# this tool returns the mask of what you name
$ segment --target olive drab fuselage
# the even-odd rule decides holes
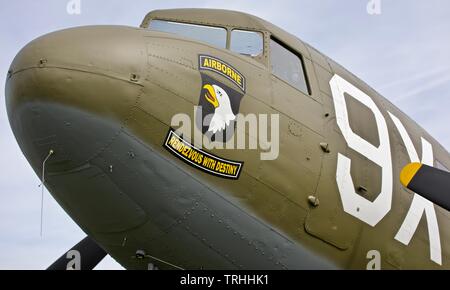
[[[367,85],[335,62],[300,40],[262,19],[238,12],[203,9],[177,9],[150,12],[139,28],[116,26],[95,26],[75,28],[52,33],[31,42],[18,55],[11,66],[6,88],[6,100],[11,127],[22,150],[36,173],[40,175],[43,160],[51,149],[55,151],[46,166],[46,182],[51,194],[78,225],[124,267],[131,269],[147,269],[151,263],[162,269],[172,269],[173,265],[186,269],[344,269],[449,269],[450,232],[448,212],[404,188],[399,181],[400,170],[407,164],[413,162],[450,167],[450,157],[447,151],[413,121]],[[183,36],[148,29],[153,20],[217,27],[227,30],[226,47],[222,48]],[[305,85],[297,87],[281,76],[274,73],[273,41],[301,60]],[[263,38],[263,52],[256,56],[243,55],[230,50],[230,34],[235,30],[258,32]],[[143,251],[153,258],[135,259],[136,251]]]

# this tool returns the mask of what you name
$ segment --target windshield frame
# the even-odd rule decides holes
[[[236,54],[249,59],[252,59],[263,65],[267,68],[269,67],[268,56],[269,50],[268,45],[270,38],[271,33],[267,31],[253,29],[246,27],[238,26],[230,24],[228,25],[223,25],[212,23],[206,23],[201,21],[195,20],[182,20],[163,17],[149,17],[145,22],[145,26],[141,27],[150,30],[151,22],[156,20],[183,24],[192,25],[202,26],[216,28],[220,28],[225,29],[227,33],[226,48],[215,46],[209,43],[194,39],[186,37],[186,38],[190,39],[210,45],[218,49],[224,49],[231,53]],[[231,36],[233,30],[239,30],[258,33],[262,34],[263,44],[263,50],[261,54],[257,56],[251,56],[232,51],[231,48]],[[183,37],[183,34],[178,36]]]

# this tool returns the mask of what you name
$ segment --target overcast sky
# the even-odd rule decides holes
[[[450,0],[381,0],[381,15],[368,15],[366,7],[369,0],[287,0],[263,1],[243,0],[211,1],[105,0],[81,0],[81,15],[69,15],[66,10],[67,0],[17,0],[0,2],[0,97],[0,215],[0,269],[44,269],[85,236],[79,228],[56,203],[47,192],[45,196],[44,223],[44,236],[40,238],[40,196],[39,181],[23,156],[10,129],[4,104],[4,82],[8,68],[17,52],[30,41],[43,34],[60,29],[79,25],[108,24],[138,26],[147,12],[157,9],[189,7],[208,8],[220,8],[244,11],[261,17],[285,29],[324,53],[341,64],[377,90],[409,115],[428,131],[448,150],[450,146],[450,115],[448,111],[450,107]],[[113,259],[107,258],[97,267],[103,269],[121,269]]]

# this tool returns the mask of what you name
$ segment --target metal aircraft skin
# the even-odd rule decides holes
[[[54,32],[34,40],[21,50],[11,65],[6,84],[6,105],[11,126],[22,151],[37,174],[41,177],[45,158],[45,183],[52,195],[76,223],[110,255],[127,269],[147,269],[150,264],[165,269],[450,269],[450,217],[448,212],[403,187],[399,179],[402,168],[413,161],[443,168],[450,168],[450,157],[447,151],[412,120],[366,84],[332,60],[292,35],[259,18],[239,12],[204,9],[175,9],[150,12],[145,18],[140,28],[120,26],[88,26]],[[244,131],[245,136],[257,143],[257,148],[223,149],[208,149],[188,135],[189,131],[207,143],[231,144],[238,132],[233,129],[239,114],[246,116],[268,117],[268,125],[258,119],[259,130]],[[149,28],[153,20],[162,26],[182,23],[194,29],[217,30],[211,42],[193,39],[192,35],[168,33]],[[259,35],[264,41],[260,55],[243,55],[233,51],[233,32],[243,37]],[[268,141],[277,139],[269,133],[279,131],[279,151],[276,158],[262,158],[270,149],[260,141],[261,128],[268,128]],[[290,62],[276,61],[288,55],[295,55],[303,66],[294,76],[274,74],[272,70],[290,66]],[[180,120],[174,123],[174,116],[189,117],[191,127],[179,128]],[[216,134],[226,131],[227,140],[215,139]],[[306,86],[296,85],[303,72]],[[198,114],[204,112],[213,114],[209,121]],[[215,44],[221,36],[224,48]]]

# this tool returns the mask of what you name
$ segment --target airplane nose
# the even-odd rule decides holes
[[[104,174],[110,170],[108,164],[94,165],[90,162],[108,148],[108,147],[122,131],[125,123],[130,117],[143,90],[141,81],[146,61],[145,46],[139,29],[117,26],[92,26],[64,30],[48,34],[31,42],[22,49],[15,58],[8,73],[5,91],[7,111],[11,127],[21,149],[38,176],[41,176],[44,160],[52,149],[54,153],[45,165],[47,185],[54,196],[72,217],[83,225],[90,225],[89,230],[104,229],[119,231],[141,223],[145,215],[140,208],[120,192]],[[124,210],[136,213],[125,218],[117,218]]]
[[[17,55],[10,68],[6,85],[6,104],[11,126],[22,149],[34,168],[40,168],[43,156],[52,148],[58,154],[57,147],[66,140],[73,140],[64,148],[60,148],[58,156],[68,155],[56,170],[66,170],[78,166],[87,160],[92,153],[99,150],[114,136],[115,132],[93,130],[98,126],[107,126],[101,120],[124,122],[129,114],[141,91],[140,80],[143,71],[145,46],[138,29],[118,26],[92,26],[64,30],[48,34],[29,43]],[[87,140],[92,141],[88,147]],[[88,132],[95,132],[95,136]],[[94,117],[99,119],[94,121]]]

